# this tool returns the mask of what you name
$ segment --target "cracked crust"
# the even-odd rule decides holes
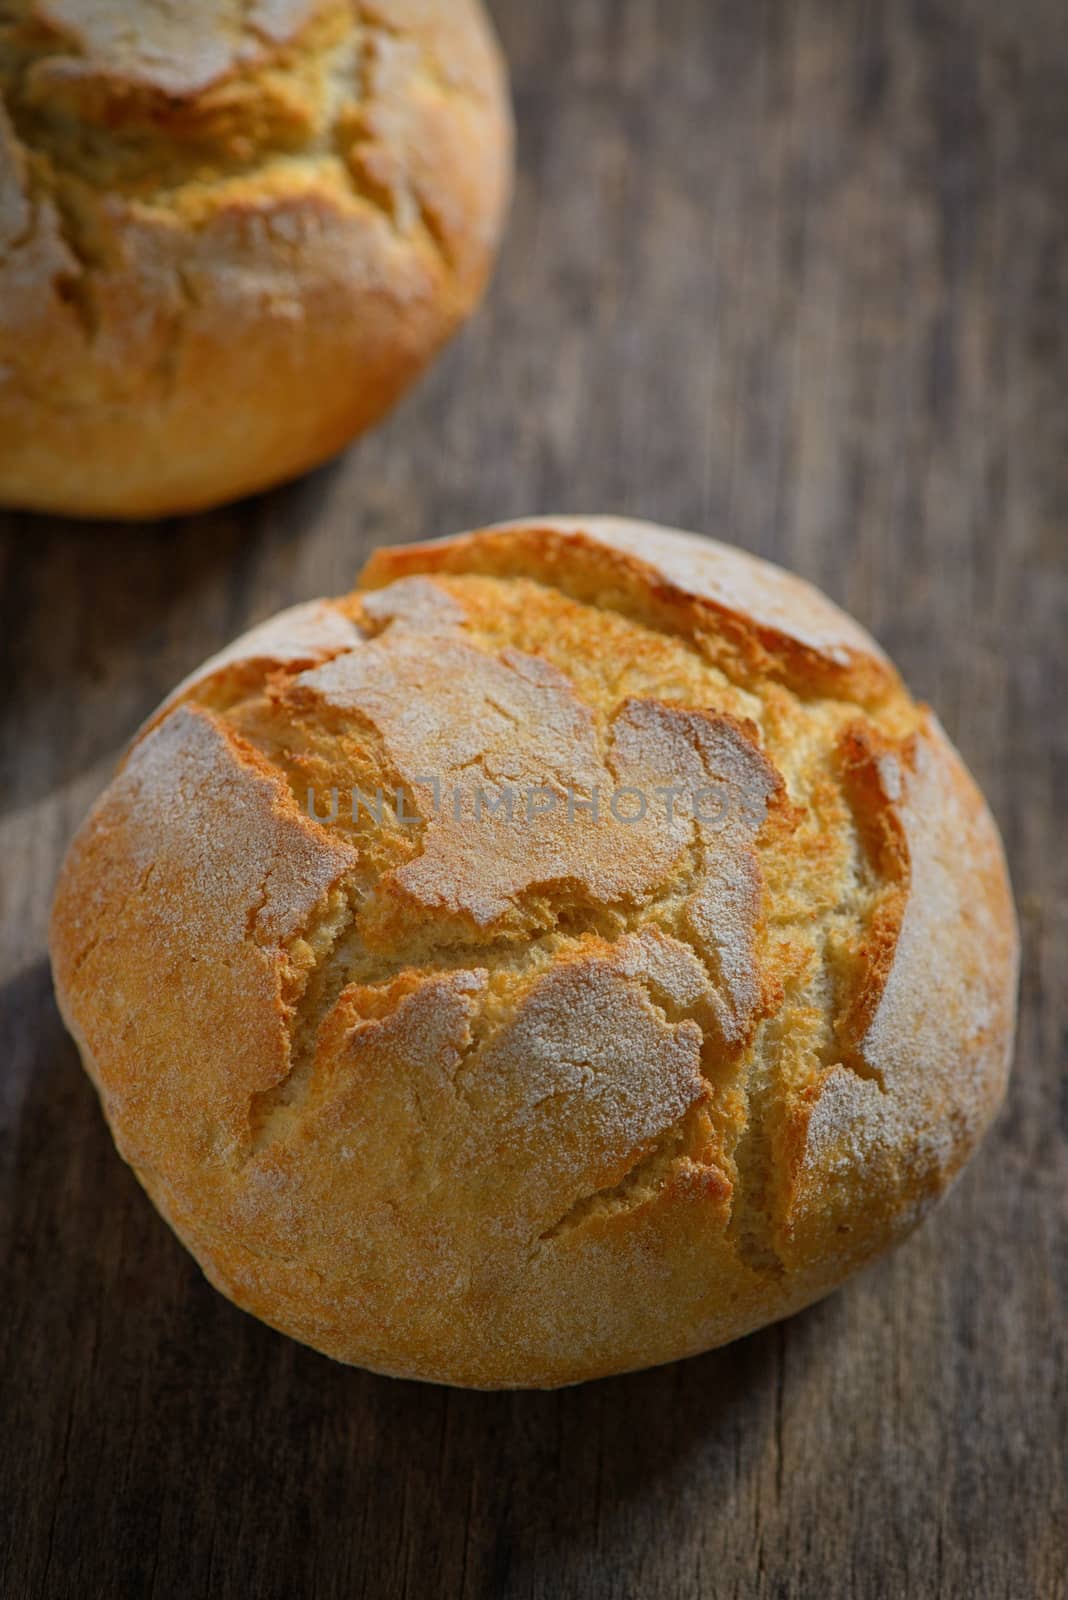
[[[57,893],[51,940],[58,995],[124,1156],[214,1283],[246,1309],[337,1358],[408,1376],[481,1386],[561,1384],[698,1352],[807,1304],[907,1233],[951,1182],[987,1127],[1004,1090],[1013,1030],[1017,935],[999,839],[986,807],[942,731],[851,621],[795,580],[724,546],[638,525],[592,520],[521,525],[377,555],[353,595],[286,613],[215,658],[160,709],[72,846]],[[698,786],[726,803],[621,822],[594,793]],[[536,787],[559,798],[536,828],[502,802],[509,788]],[[406,820],[373,805],[375,790],[399,794]],[[497,805],[476,813],[475,786]]]
[[[153,516],[195,509],[282,481],[333,454],[388,409],[478,302],[494,255],[510,183],[511,127],[503,68],[478,0],[232,0],[222,5],[21,0],[0,7],[0,500],[75,515]]]

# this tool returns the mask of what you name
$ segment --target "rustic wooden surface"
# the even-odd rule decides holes
[[[1064,1596],[1068,1537],[1066,972],[1068,876],[1062,816],[1068,779],[1068,46],[1061,0],[770,0],[500,0],[496,12],[514,65],[522,170],[508,245],[487,311],[387,426],[315,477],[241,507],[152,529],[90,528],[10,516],[2,523],[0,633],[5,679],[0,750],[0,1065],[3,1086],[2,1213],[7,1259],[0,1322],[0,1591],[5,1596],[594,1597]],[[941,714],[991,797],[1011,854],[1026,947],[1018,1064],[1009,1105],[983,1154],[933,1221],[902,1251],[805,1316],[691,1363],[553,1395],[475,1395],[391,1382],[334,1366],[246,1319],[209,1289],[119,1162],[54,1008],[44,950],[48,900],[62,849],[131,732],[175,679],[246,624],[293,600],[346,588],[370,547],[530,511],[612,509],[715,532],[810,575],[870,625]]]

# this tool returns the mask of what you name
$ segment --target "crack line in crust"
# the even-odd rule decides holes
[[[684,1154],[687,1135],[701,1107],[690,1107],[677,1122],[664,1130],[651,1146],[639,1155],[619,1180],[580,1197],[561,1217],[538,1235],[536,1243],[538,1247],[563,1237],[579,1228],[590,1218],[633,1210],[659,1194],[677,1172],[696,1165]]]

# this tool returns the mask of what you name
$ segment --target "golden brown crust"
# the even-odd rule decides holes
[[[777,676],[803,694],[835,692],[864,704],[877,700],[897,686],[896,674],[873,639],[815,588],[782,569],[713,540],[626,519],[598,518],[558,518],[503,524],[468,535],[379,551],[368,564],[360,581],[371,588],[413,573],[480,572],[530,576],[573,598],[616,609],[650,625],[693,640],[742,681]]]
[[[85,515],[148,516],[196,508],[277,482],[331,455],[390,406],[479,300],[493,256],[510,183],[511,128],[503,70],[478,0],[263,0],[183,7],[25,0],[0,12],[0,501]]]
[[[560,1384],[691,1354],[812,1301],[916,1225],[973,1150],[1003,1095],[1013,1029],[1017,933],[1000,843],[986,807],[942,731],[850,621],[794,580],[727,548],[641,526],[591,521],[516,528],[378,555],[356,594],[285,615],[207,665],[150,724],[72,847],[57,894],[52,939],[57,991],[124,1155],[213,1281],[247,1310],[338,1358],[405,1375],[483,1386]],[[664,784],[725,799],[620,822],[597,793],[651,794]],[[561,797],[535,827],[503,801],[526,787]],[[404,817],[347,799],[399,790]]]

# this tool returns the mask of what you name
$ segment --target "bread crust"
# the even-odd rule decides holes
[[[479,1387],[559,1385],[677,1358],[723,1343],[813,1301],[913,1229],[978,1145],[1004,1094],[1013,1038],[1018,934],[999,836],[979,793],[932,713],[915,703],[864,632],[801,582],[727,547],[662,529],[595,519],[526,523],[376,554],[353,595],[300,610],[247,637],[189,681],[146,729],[72,846],[58,889],[51,933],[57,993],[123,1155],[212,1281],[247,1311],[336,1358],[394,1374]],[[573,781],[586,801],[603,784],[650,791],[659,778],[715,782],[739,802],[712,822],[702,813],[614,827],[580,809],[533,832],[517,815],[433,807],[426,776],[457,784],[474,769],[485,784]],[[412,824],[322,805],[329,788],[369,790],[400,789]]]
[[[127,5],[114,0],[17,0],[0,16],[0,502],[77,516],[152,517],[197,509],[264,488],[324,460],[384,414],[467,316],[482,294],[498,240],[511,182],[512,128],[503,65],[478,0],[256,0],[255,4]]]

